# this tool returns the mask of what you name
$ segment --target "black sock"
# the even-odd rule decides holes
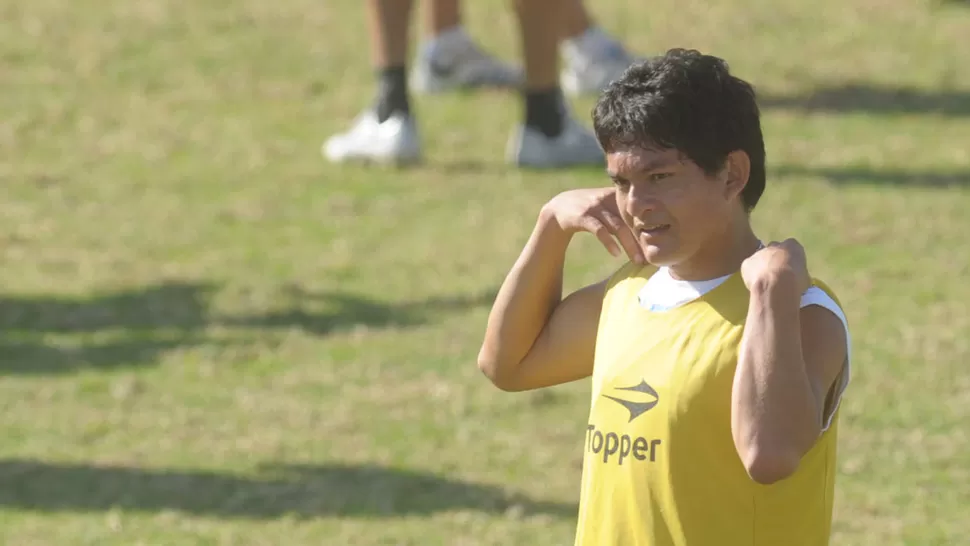
[[[404,66],[398,66],[380,69],[377,102],[375,108],[379,123],[382,123],[396,113],[402,113],[406,115],[410,113],[409,99],[407,85],[407,74]]]
[[[563,108],[561,90],[556,87],[548,90],[538,91],[533,90],[525,92],[525,123],[527,127],[535,128],[548,137],[556,137],[563,131]]]

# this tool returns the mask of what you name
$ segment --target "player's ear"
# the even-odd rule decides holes
[[[739,196],[745,187],[749,179],[751,166],[748,154],[742,150],[736,150],[728,154],[723,168],[725,197],[729,200],[733,200]]]

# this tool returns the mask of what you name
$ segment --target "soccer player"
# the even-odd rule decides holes
[[[819,546],[828,544],[832,518],[839,402],[849,380],[849,334],[846,318],[832,290],[809,274],[804,248],[795,239],[762,244],[749,219],[766,186],[765,155],[759,112],[751,85],[731,74],[724,60],[693,51],[674,50],[634,66],[604,91],[593,112],[594,130],[605,152],[612,187],[570,190],[556,196],[542,207],[532,234],[501,287],[489,317],[477,365],[497,387],[511,392],[537,389],[591,377],[592,397],[583,445],[584,455],[576,544],[594,546]],[[631,259],[608,278],[561,297],[566,248],[574,233],[593,232],[611,253]]]
[[[380,74],[376,102],[359,116],[350,130],[327,139],[322,148],[323,155],[333,162],[353,161],[407,163],[419,160],[421,156],[420,138],[411,108],[409,90],[429,93],[458,88],[484,87],[524,87],[524,121],[508,142],[508,161],[518,165],[536,167],[560,167],[582,164],[602,164],[603,156],[592,133],[573,119],[564,103],[560,86],[569,94],[597,93],[634,61],[622,46],[596,26],[580,0],[569,0],[562,6],[557,0],[516,0],[525,63],[525,74],[485,53],[477,47],[460,25],[458,0],[428,0],[427,27],[434,36],[422,45],[409,85],[405,64],[412,0],[370,0],[368,4],[372,59]],[[558,75],[560,49],[566,63]]]

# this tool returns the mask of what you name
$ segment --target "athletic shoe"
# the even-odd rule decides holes
[[[563,67],[561,74],[561,84],[565,92],[570,95],[594,95],[602,92],[609,83],[619,78],[635,60],[625,49],[621,43],[599,29],[591,28],[579,36],[565,41],[561,44]]]
[[[322,147],[322,152],[325,157],[334,163],[351,162],[405,164],[419,162],[421,155],[420,139],[412,116],[396,113],[382,123],[378,122],[377,114],[372,110],[367,110],[357,117],[353,125],[348,131],[329,138]]]
[[[559,168],[586,165],[605,165],[605,157],[594,134],[576,121],[567,113],[563,112],[564,122],[562,133],[554,137],[549,137],[539,130],[521,124],[515,131],[508,142],[506,153],[508,162],[521,167],[538,168]]]
[[[443,33],[422,45],[411,74],[410,81],[412,91],[420,93],[436,93],[456,89],[467,89],[483,87],[510,88],[519,88],[523,83],[523,76],[521,70],[499,60],[480,49],[460,26]]]

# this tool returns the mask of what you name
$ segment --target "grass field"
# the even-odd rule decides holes
[[[539,206],[561,189],[609,183],[599,171],[524,173],[505,167],[501,153],[520,111],[516,97],[499,91],[416,99],[428,163],[405,171],[329,166],[319,156],[320,141],[352,119],[372,91],[360,7],[355,0],[151,0],[34,0],[0,4],[0,400],[0,543],[7,545],[567,545],[573,537],[588,389],[585,381],[537,394],[504,395],[487,384],[474,365],[491,298],[527,236]],[[813,271],[836,288],[848,311],[854,334],[854,379],[844,405],[834,545],[960,545],[970,543],[970,217],[970,5],[896,0],[603,1],[590,3],[601,23],[643,54],[685,45],[723,56],[760,90],[769,155],[770,186],[754,218],[763,238],[796,236],[806,244]],[[471,32],[507,59],[518,54],[514,20],[501,1],[466,3]],[[568,286],[594,281],[618,266],[590,237],[581,237],[570,251]],[[573,102],[585,120],[592,100]]]

